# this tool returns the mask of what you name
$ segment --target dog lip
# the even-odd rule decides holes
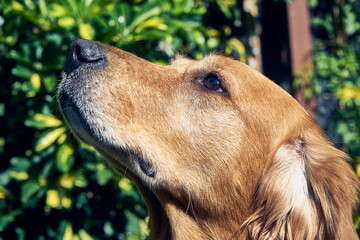
[[[59,95],[59,101],[61,108],[63,114],[68,124],[74,132],[80,139],[81,140],[87,143],[90,143],[86,140],[92,138],[90,132],[91,134],[91,129],[85,121],[78,109],[76,105],[66,92],[60,92]]]
[[[156,172],[151,163],[145,159],[137,155],[135,155],[136,158],[142,171],[148,176],[154,178],[156,176]]]
[[[59,94],[59,101],[63,115],[67,122],[70,127],[77,137],[84,142],[93,146],[98,149],[101,149],[103,153],[106,149],[111,152],[117,152],[120,150],[115,146],[111,146],[111,144],[107,144],[103,141],[100,145],[95,136],[92,133],[91,127],[89,126],[71,97],[70,97],[68,93],[61,91]],[[130,150],[130,155],[133,160],[137,162],[142,172],[147,176],[151,178],[156,178],[156,172],[152,164],[148,160],[143,158],[138,154],[134,151]]]

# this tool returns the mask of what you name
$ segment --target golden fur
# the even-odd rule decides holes
[[[64,75],[59,88],[59,94],[65,118],[79,137],[99,150],[117,172],[124,174],[135,183],[146,202],[150,216],[150,239],[175,239],[179,240],[202,239],[358,239],[352,223],[352,211],[356,198],[358,179],[347,162],[348,156],[332,146],[318,126],[301,106],[287,93],[271,81],[245,64],[219,55],[210,55],[199,61],[178,58],[168,66],[158,66],[114,47],[99,44],[107,61],[101,65],[85,64]],[[215,92],[201,86],[202,80],[209,73],[220,77],[226,93]],[[82,126],[76,126],[75,118],[81,118]]]

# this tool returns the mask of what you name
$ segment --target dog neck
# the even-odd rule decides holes
[[[231,214],[218,211],[214,212],[206,212],[202,209],[198,209],[190,203],[186,206],[178,200],[167,194],[158,194],[162,206],[161,213],[157,211],[155,216],[151,216],[153,211],[149,211],[151,220],[157,219],[154,225],[151,223],[151,228],[150,239],[171,239],[181,240],[202,239],[245,239],[245,235],[240,231],[242,221],[244,220],[238,218],[243,215],[235,211]],[[154,229],[152,226],[161,226],[161,229]]]
[[[175,196],[166,191],[157,191],[153,192],[146,188],[141,184],[136,184],[147,205],[150,218],[150,234],[149,239],[163,240],[172,239],[180,240],[203,239],[247,239],[247,231],[242,228],[244,221],[250,216],[251,194],[244,193],[250,193],[256,188],[256,181],[233,174],[234,175],[218,176],[214,178],[217,180],[212,187],[219,190],[218,194],[212,194],[208,195],[206,190],[197,196],[195,193],[191,194],[180,194]],[[259,167],[255,166],[259,162],[254,162],[254,168],[248,168],[244,175],[254,176],[256,180],[260,175]],[[229,182],[233,184],[225,184]],[[210,193],[214,191],[208,191]]]
[[[176,197],[167,192],[159,191],[147,195],[145,200],[148,207],[150,218],[150,235],[149,239],[174,239],[178,240],[205,239],[246,239],[247,232],[242,230],[242,224],[250,214],[250,199],[241,193],[245,191],[250,191],[250,188],[254,188],[253,183],[248,182],[244,183],[236,182],[231,186],[226,186],[219,181],[219,186],[214,186],[218,189],[221,189],[232,197],[224,198],[224,194],[220,193],[216,196],[206,196],[206,193],[202,193],[203,197],[199,197],[186,195]]]

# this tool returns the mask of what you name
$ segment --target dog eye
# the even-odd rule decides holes
[[[221,80],[215,75],[212,75],[205,77],[202,82],[202,85],[208,89],[213,91],[220,92],[224,92],[224,89],[222,85]]]

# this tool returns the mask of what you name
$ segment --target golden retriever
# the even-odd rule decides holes
[[[112,168],[130,178],[136,185],[146,202],[150,218],[150,239],[297,239],[358,239],[352,220],[352,210],[356,201],[358,179],[346,161],[349,157],[331,145],[322,131],[309,115],[289,94],[258,72],[246,65],[226,57],[212,54],[199,61],[182,58],[175,59],[169,66],[160,66],[146,61],[114,47],[86,40],[77,40],[70,45],[65,68],[58,91],[59,99],[63,114],[69,126],[80,139],[93,146],[103,154]]]

